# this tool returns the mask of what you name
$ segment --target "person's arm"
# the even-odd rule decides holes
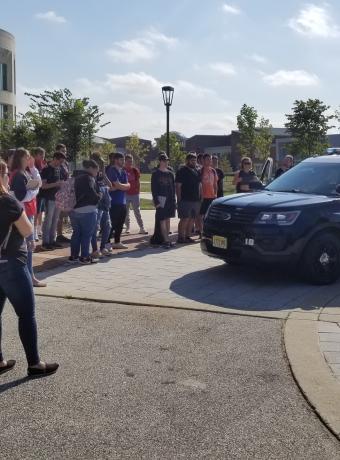
[[[47,180],[44,180],[43,178],[42,183],[42,187],[41,187],[43,190],[47,190],[53,188],[60,187],[62,181],[58,181],[53,183],[47,183]]]
[[[89,190],[90,192],[91,202],[93,199],[93,204],[98,204],[101,198],[101,194],[97,192],[95,179],[92,177],[88,176],[87,178]]]
[[[26,213],[23,211],[20,216],[19,219],[14,222],[15,227],[17,228],[22,237],[26,238],[32,234],[33,232],[33,228],[31,223],[28,219]]]
[[[239,175],[239,171],[237,171],[234,176],[233,181],[233,185],[237,185],[241,180]]]
[[[157,197],[159,196],[158,189],[157,172],[153,172],[151,178],[151,191],[155,208],[157,208],[161,205],[160,204]]]
[[[183,183],[176,182],[176,192],[177,202],[180,202],[181,200],[182,184]]]
[[[130,184],[128,183],[124,184],[119,182],[115,168],[111,167],[107,170],[107,176],[111,183],[110,191],[120,190],[123,191],[128,191],[130,188]]]
[[[218,182],[218,178],[216,170],[214,170],[214,194],[216,198],[217,194],[217,190]]]
[[[23,173],[17,172],[12,179],[11,184],[11,190],[14,194],[15,198],[20,202],[22,202],[25,197],[27,192],[27,188],[26,185],[27,181]]]

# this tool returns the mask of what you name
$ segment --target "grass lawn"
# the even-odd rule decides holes
[[[146,198],[141,198],[140,200],[140,204],[141,210],[153,210],[155,209],[153,204],[152,200],[144,199]]]

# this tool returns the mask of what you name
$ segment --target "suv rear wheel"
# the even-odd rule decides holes
[[[309,242],[304,250],[300,265],[300,272],[308,281],[318,285],[326,285],[334,282],[340,277],[340,241],[338,237],[328,231],[317,235]]]

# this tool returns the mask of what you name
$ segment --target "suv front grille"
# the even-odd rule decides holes
[[[208,221],[220,222],[234,224],[248,224],[252,223],[255,219],[259,211],[250,210],[246,208],[239,208],[221,205],[211,206],[207,218]]]

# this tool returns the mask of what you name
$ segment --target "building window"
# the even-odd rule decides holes
[[[8,109],[8,105],[2,104],[0,104],[0,120],[3,120],[8,118],[9,111]]]
[[[8,91],[8,87],[7,68],[7,64],[3,63],[1,64],[0,65],[0,90],[7,91]]]

